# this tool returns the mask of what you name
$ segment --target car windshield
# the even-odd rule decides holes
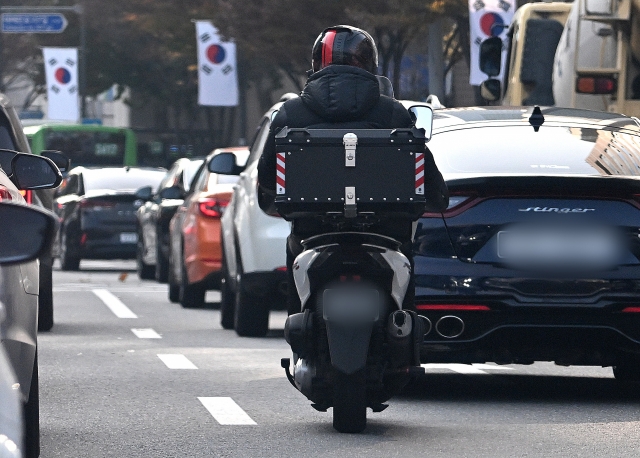
[[[134,191],[144,186],[152,186],[154,192],[167,172],[161,169],[148,170],[132,169],[128,171],[123,168],[121,169],[97,169],[84,172],[83,176],[84,192],[100,190]]]
[[[542,126],[537,134],[531,126],[483,126],[479,128],[457,129],[434,134],[428,145],[441,172],[448,175],[474,175],[493,174],[516,175],[592,175],[640,176],[640,136],[614,130],[577,127]]]

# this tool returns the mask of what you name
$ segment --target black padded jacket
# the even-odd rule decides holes
[[[380,129],[407,128],[412,126],[411,116],[401,103],[392,98],[380,94],[378,79],[371,73],[353,66],[331,65],[311,75],[299,97],[286,101],[281,107],[272,122],[269,136],[258,166],[258,179],[261,195],[259,200],[261,208],[268,213],[274,212],[272,206],[276,185],[276,163],[275,136],[283,127],[298,128],[315,128]],[[440,211],[445,209],[448,204],[448,192],[431,154],[427,149],[425,157],[425,190],[429,211]]]

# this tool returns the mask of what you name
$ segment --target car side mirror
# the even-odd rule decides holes
[[[46,189],[55,188],[59,186],[62,180],[62,176],[60,171],[53,161],[45,157],[29,154],[17,153],[11,162],[11,167],[12,173],[10,177],[18,189],[25,190]]]
[[[223,152],[214,156],[209,162],[208,167],[208,172],[226,175],[238,175],[242,172],[242,167],[238,166],[236,160],[235,154],[228,152]]]
[[[502,94],[502,87],[501,82],[497,79],[491,78],[481,83],[480,87],[481,95],[486,101],[493,102],[499,100]]]
[[[500,76],[501,70],[503,43],[502,39],[499,37],[492,37],[483,41],[480,46],[479,57],[481,71],[491,77]]]
[[[159,193],[160,198],[164,200],[165,199],[184,199],[185,195],[183,190],[178,186],[172,186],[164,189]]]
[[[153,195],[153,188],[150,186],[144,186],[135,191],[135,195],[136,199],[147,201],[151,200],[151,199]]]
[[[0,202],[0,220],[4,222],[0,226],[0,240],[4,241],[0,246],[0,264],[22,263],[36,259],[49,250],[54,236],[57,231],[57,220],[52,213],[33,206],[20,205],[4,202]]]
[[[45,150],[40,153],[41,157],[42,156],[52,160],[62,173],[69,172],[71,164],[71,159],[61,152],[56,150]]]
[[[425,133],[425,137],[426,141],[430,140],[432,134],[433,120],[433,110],[430,106],[422,105],[417,105],[409,108],[409,112],[414,122],[414,126],[419,129],[424,129]]]

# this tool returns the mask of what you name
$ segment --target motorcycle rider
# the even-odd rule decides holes
[[[312,71],[300,96],[286,101],[280,108],[271,125],[270,133],[258,166],[259,203],[262,210],[270,214],[275,214],[273,203],[276,193],[276,163],[275,136],[283,127],[326,129],[387,129],[412,127],[413,121],[409,112],[395,99],[381,94],[376,76],[378,65],[378,53],[373,38],[365,31],[352,26],[340,25],[325,29],[316,39],[312,52]],[[296,219],[292,223],[291,233],[287,241],[287,266],[289,291],[287,303],[289,315],[300,312],[301,306],[293,278],[293,262],[302,249],[301,240],[330,230],[318,219]],[[442,211],[448,206],[448,190],[428,148],[425,152],[425,192],[429,211]],[[412,239],[412,220],[395,220],[379,224],[371,231],[392,237],[402,243],[401,250],[410,261],[413,270]],[[414,310],[414,286],[413,277],[405,297],[404,308]]]

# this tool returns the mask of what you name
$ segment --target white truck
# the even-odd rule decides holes
[[[514,106],[527,105],[539,105],[580,108],[623,113],[630,116],[640,116],[640,0],[575,0],[571,3],[561,2],[547,2],[526,4],[517,10],[508,33],[508,54],[504,85],[483,85],[483,92],[488,100],[502,100],[502,104]]]

